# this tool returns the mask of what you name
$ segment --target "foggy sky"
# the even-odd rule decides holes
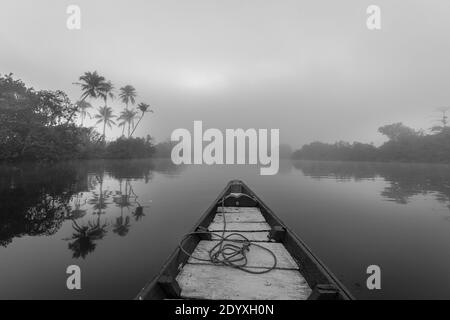
[[[413,127],[430,128],[438,116],[434,109],[450,104],[450,4],[449,0],[415,1],[408,0],[388,1],[373,0],[333,1],[275,1],[221,0],[158,1],[140,0],[117,1],[97,0],[1,0],[0,15],[0,73],[12,73],[37,89],[65,90],[74,101],[80,97],[80,89],[72,84],[83,72],[96,70],[119,87],[129,84],[136,86],[140,101],[149,103],[155,113],[149,114],[137,132],[138,136],[149,133],[159,141],[167,139],[175,128],[192,128],[194,120],[202,120],[205,128],[280,128],[280,140],[295,147],[316,140],[331,142],[342,140],[380,143],[384,140],[377,132],[378,126],[401,121]],[[82,28],[78,32],[66,29],[66,7],[71,4],[80,5],[82,12]],[[371,4],[380,5],[382,15],[382,31],[369,31],[366,27],[366,8]],[[123,106],[116,100],[112,104],[117,115]],[[121,129],[116,129],[108,136],[120,134]],[[97,108],[101,101],[91,101]]]

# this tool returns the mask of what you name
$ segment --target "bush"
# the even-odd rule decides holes
[[[154,152],[154,148],[149,135],[146,139],[142,138],[128,138],[122,137],[110,143],[106,146],[106,150],[105,154],[106,158],[119,159],[140,158],[144,158],[151,157]]]

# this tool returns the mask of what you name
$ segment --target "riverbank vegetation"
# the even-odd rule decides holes
[[[85,72],[76,84],[81,88],[80,100],[73,103],[64,91],[36,90],[27,86],[20,80],[14,78],[12,74],[0,76],[0,161],[52,161],[74,159],[110,158],[115,159],[151,157],[154,153],[155,149],[152,139],[148,134],[145,138],[134,137],[135,132],[145,115],[151,111],[149,104],[141,102],[134,108],[138,96],[134,86],[128,85],[120,88],[117,97],[124,106],[119,115],[108,103],[117,98],[114,85],[96,72]],[[115,126],[122,127],[122,135],[114,140],[107,140],[108,130]],[[96,127],[90,127],[85,125],[88,118],[96,120],[96,124],[101,128],[99,132]],[[99,104],[94,112],[94,104]]]
[[[378,131],[387,137],[388,141],[378,147],[371,144],[356,142],[352,143],[344,142],[339,142],[332,144],[318,142],[314,142],[303,146],[301,149],[294,152],[292,157],[295,159],[314,160],[331,160],[354,161],[387,161],[410,162],[450,162],[450,127],[447,126],[447,117],[444,110],[441,121],[441,125],[432,127],[429,133],[426,133],[422,130],[416,130],[408,127],[400,123],[396,123],[380,127]]]

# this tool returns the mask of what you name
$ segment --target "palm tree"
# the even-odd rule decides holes
[[[88,116],[91,117],[90,113],[86,110],[92,108],[92,105],[88,102],[83,100],[81,101],[76,102],[76,106],[81,118],[81,122],[80,125],[82,128],[85,119],[87,115]]]
[[[103,98],[105,103],[105,106],[107,106],[107,101],[108,97],[112,99],[116,98],[115,97],[113,90],[114,92],[114,87],[110,80],[104,84],[104,94]]]
[[[119,127],[122,127],[122,138],[124,135],[125,128],[127,123],[126,122],[123,118],[123,113],[125,112],[121,112],[121,116],[117,119],[120,120],[121,120],[118,124]]]
[[[98,114],[94,115],[97,120],[96,124],[103,123],[103,140],[105,140],[105,136],[106,128],[107,125],[110,129],[111,128],[113,123],[115,126],[115,122],[111,119],[115,118],[115,115],[113,113],[112,108],[106,106],[102,107],[98,107]]]
[[[85,72],[82,76],[78,77],[80,82],[74,84],[81,86],[82,92],[81,96],[80,101],[84,101],[88,98],[104,98],[106,94],[105,92],[106,84],[106,79],[98,74],[97,71],[92,72]],[[72,114],[68,118],[67,123],[69,123],[77,110],[76,107]]]
[[[81,86],[82,92],[81,99],[82,101],[89,97],[92,98],[104,98],[105,94],[106,83],[106,79],[98,74],[97,71],[92,72],[85,72],[84,75],[80,76],[79,81],[81,81],[76,84]]]
[[[145,113],[149,112],[151,113],[155,112],[153,110],[149,110],[150,105],[145,103],[140,103],[138,104],[138,108],[141,112],[141,115],[139,119],[130,136],[132,136],[134,132],[138,126],[145,114]]]
[[[137,116],[137,112],[135,110],[131,110],[125,109],[127,110],[122,111],[120,117],[117,119],[121,121],[118,125],[123,127],[122,135],[124,131],[126,125],[128,125],[128,137],[130,137],[131,131],[133,128],[134,130],[134,122]]]
[[[127,124],[128,124],[127,119],[129,117],[128,112],[129,114],[129,110],[125,109],[120,113],[120,115],[117,120],[119,121],[118,126],[121,127],[122,127],[122,136],[124,136],[125,129]]]
[[[133,106],[135,103],[135,99],[137,96],[136,90],[133,86],[129,85],[125,85],[127,86],[120,88],[120,91],[119,96],[122,102],[125,103],[126,107],[126,110],[128,110],[128,106],[130,102]]]

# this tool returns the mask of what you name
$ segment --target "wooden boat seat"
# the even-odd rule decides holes
[[[191,299],[203,299],[250,300],[305,300],[309,297],[311,290],[302,275],[296,270],[275,269],[268,273],[262,274],[250,274],[237,269],[221,266],[192,264],[188,263],[184,267],[177,279],[181,289],[181,297]]]

